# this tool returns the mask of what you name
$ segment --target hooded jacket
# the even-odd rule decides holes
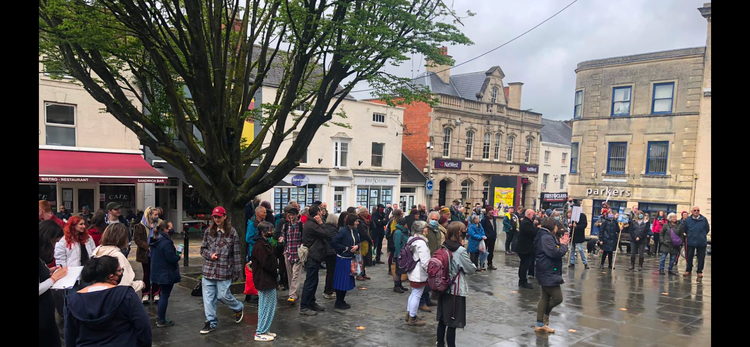
[[[432,254],[439,249],[442,242],[442,233],[440,229],[440,224],[437,228],[433,228],[429,223],[427,225],[428,233],[426,237],[430,254]]]
[[[123,286],[132,287],[137,292],[141,291],[145,285],[143,281],[139,280],[134,280],[135,275],[131,265],[127,258],[117,246],[107,246],[101,245],[94,250],[92,254],[92,258],[107,255],[117,258],[119,265],[123,268],[123,273],[121,281],[117,286]]]
[[[577,244],[578,243],[585,243],[585,230],[588,226],[586,213],[581,213],[579,219],[577,223],[574,231],[570,230],[575,234],[572,235],[572,241]]]
[[[645,221],[641,224],[636,221],[632,221],[629,223],[628,230],[631,238],[630,242],[637,244],[641,244],[645,242],[647,236],[650,229],[648,225]],[[640,239],[636,241],[636,238]]]
[[[150,319],[136,293],[129,287],[117,286],[109,289],[85,293],[72,293],[67,296],[67,313],[65,319],[65,346],[104,346],[113,347],[152,346],[152,340]]]
[[[150,244],[151,254],[151,270],[150,274],[151,278],[151,283],[162,284],[172,284],[180,282],[181,278],[179,268],[179,260],[182,258],[176,254],[176,250],[172,240],[162,232],[158,232],[152,239]]]
[[[410,249],[413,260],[417,262],[417,264],[414,269],[408,273],[408,281],[417,283],[422,282],[427,282],[428,277],[427,274],[427,269],[430,258],[429,247],[428,249],[427,241],[422,235],[410,237],[407,242],[417,237],[417,240],[411,243]]]
[[[534,242],[536,245],[536,250],[535,254],[536,264],[535,273],[540,286],[548,287],[560,285],[564,283],[562,276],[562,264],[563,258],[568,250],[568,246],[560,244],[559,240],[548,230],[540,227]]]
[[[602,242],[601,249],[608,252],[613,252],[617,246],[618,236],[620,230],[619,225],[617,221],[613,220],[604,219],[599,229],[599,234],[600,242]]]
[[[446,293],[453,295],[464,297],[468,296],[468,283],[465,276],[476,272],[476,268],[471,261],[467,251],[460,243],[452,240],[447,240],[442,244],[452,253],[452,257],[449,268],[450,277],[455,279]],[[459,272],[460,270],[460,275],[456,276]]]

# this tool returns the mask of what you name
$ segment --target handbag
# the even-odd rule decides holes
[[[191,296],[202,296],[202,280],[199,280],[198,284],[195,286],[191,293]]]
[[[299,261],[301,264],[305,264],[309,251],[308,247],[303,244],[298,247],[298,255]]]
[[[356,254],[354,258],[351,259],[350,266],[350,276],[360,276],[361,274],[361,255],[357,254]]]

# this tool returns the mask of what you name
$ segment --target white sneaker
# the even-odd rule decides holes
[[[273,341],[274,339],[275,338],[269,335],[261,334],[260,335],[256,333],[254,337],[254,340],[257,341],[267,342],[268,341]]]
[[[269,331],[270,332],[268,332],[262,335],[265,335],[270,336],[275,338],[278,335],[274,333],[273,333]]]
[[[148,303],[149,301],[149,296],[150,295],[147,294],[143,295],[142,299],[142,303]]]
[[[160,297],[160,296],[161,295],[158,294],[154,295],[153,299],[155,303],[159,301]]]

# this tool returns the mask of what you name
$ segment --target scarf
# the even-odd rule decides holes
[[[154,226],[149,226],[146,218],[146,214],[144,213],[143,218],[142,216],[141,224],[145,226],[149,231],[148,239],[147,241],[149,245],[150,245],[154,235],[155,224],[154,222]],[[147,254],[150,258],[150,248],[147,252]]]

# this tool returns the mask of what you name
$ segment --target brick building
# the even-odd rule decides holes
[[[519,82],[504,84],[505,75],[498,65],[487,70],[451,76],[449,66],[440,66],[428,61],[426,71],[414,80],[413,84],[428,86],[438,101],[434,108],[424,103],[405,104],[404,120],[403,152],[426,176],[434,180],[434,193],[427,202],[427,206],[448,205],[456,198],[467,204],[491,204],[495,206],[500,202],[501,194],[507,204],[533,206],[538,195],[537,187],[541,114],[521,110],[521,92],[523,84]],[[447,49],[443,48],[443,54],[447,55]]]

